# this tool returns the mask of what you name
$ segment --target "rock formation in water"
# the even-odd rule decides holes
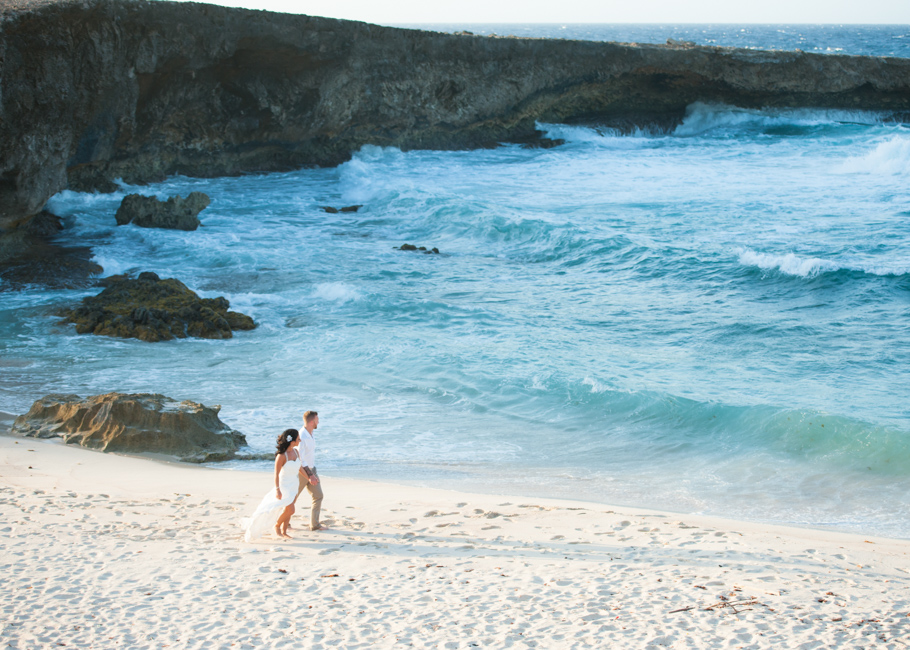
[[[0,235],[0,290],[17,289],[30,284],[38,284],[54,288],[85,288],[91,286],[102,271],[102,267],[93,261],[91,248],[84,246],[65,246],[55,243],[53,239],[63,228],[60,218],[46,211],[42,211],[32,219],[4,236]]]
[[[418,246],[406,243],[401,246],[397,248],[397,250],[406,251],[411,251],[422,252],[425,254],[439,254],[439,250],[435,247],[428,249],[424,246]]]
[[[584,122],[620,126],[676,124],[692,102],[718,102],[746,107],[822,107],[910,111],[910,60],[698,47],[685,43],[651,45],[453,35],[383,27],[349,21],[225,8],[213,5],[133,0],[2,0],[0,7],[0,228],[10,230],[39,212],[49,197],[61,189],[110,189],[115,178],[139,184],[178,174],[206,177],[341,163],[363,144],[440,149],[486,147],[505,141],[532,142],[539,138],[535,122]]]
[[[119,276],[103,279],[106,287],[98,296],[84,298],[80,306],[63,310],[60,314],[67,322],[76,324],[76,332],[123,338],[137,338],[144,341],[153,342],[190,337],[217,339],[230,339],[234,330],[250,330],[255,328],[255,323],[249,316],[229,310],[229,302],[223,297],[203,299],[176,279],[161,279],[154,273],[144,272],[135,279]]]
[[[125,225],[131,223],[139,227],[152,228],[174,229],[186,231],[194,231],[201,225],[197,215],[210,204],[210,198],[202,192],[192,192],[186,199],[179,196],[171,197],[166,201],[160,201],[155,197],[136,194],[126,195],[114,216],[118,225]]]
[[[331,214],[346,213],[353,213],[358,212],[363,205],[352,205],[338,208],[331,206],[321,206],[321,209],[327,213]]]
[[[178,402],[161,394],[132,394],[111,393],[83,398],[76,395],[49,395],[35,402],[27,414],[16,418],[10,434],[38,438],[62,438],[64,442],[109,452],[134,453],[152,452],[176,456],[191,462],[206,462],[232,459],[241,447],[246,446],[245,435],[227,426],[218,416],[220,406],[210,407],[190,401]]]

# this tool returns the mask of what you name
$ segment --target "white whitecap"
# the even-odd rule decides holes
[[[365,203],[379,199],[386,196],[395,191],[395,186],[389,181],[388,167],[399,161],[404,154],[398,148],[368,145],[363,147],[353,155],[352,159],[339,166],[339,185],[344,201],[352,203]]]
[[[344,303],[360,299],[361,296],[358,291],[348,284],[336,282],[324,283],[315,285],[313,293],[313,296],[319,299],[333,302]]]
[[[814,257],[802,257],[792,253],[780,254],[762,253],[747,249],[738,249],[739,263],[745,266],[755,267],[765,270],[776,270],[784,274],[801,277],[815,277],[819,274],[841,270],[859,272],[879,276],[898,276],[910,273],[910,261],[904,260],[896,260],[892,263],[871,263],[867,260],[852,259],[835,261]]]
[[[585,377],[582,383],[591,387],[591,394],[597,394],[606,392],[610,390],[610,387],[606,385],[591,377]]]
[[[103,277],[126,274],[136,270],[135,260],[127,260],[125,261],[113,256],[103,255],[96,254],[91,257],[93,261],[102,267],[103,271]]]
[[[814,277],[822,273],[839,270],[840,266],[831,261],[815,257],[801,257],[793,253],[779,254],[761,253],[746,249],[739,252],[739,261],[741,265],[756,267],[765,270],[777,270],[787,275],[803,277]]]
[[[906,137],[896,136],[880,143],[872,150],[866,154],[848,159],[841,165],[841,170],[845,172],[864,173],[879,175],[900,175],[905,176],[910,175],[910,138]]]

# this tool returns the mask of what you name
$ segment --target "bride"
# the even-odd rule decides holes
[[[294,505],[299,485],[298,474],[301,468],[301,459],[297,448],[300,443],[299,432],[295,429],[286,429],[277,439],[275,466],[275,489],[266,494],[252,516],[242,521],[245,531],[245,541],[250,542],[264,535],[270,528],[274,528],[275,533],[282,538],[292,539],[287,533],[290,519],[295,510]]]

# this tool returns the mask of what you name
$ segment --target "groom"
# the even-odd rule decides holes
[[[317,429],[319,421],[318,413],[314,411],[306,411],[303,417],[304,427],[300,432],[300,441],[299,450],[302,460],[302,464],[299,475],[299,486],[297,497],[306,489],[310,492],[312,500],[310,523],[311,530],[327,530],[319,521],[323,496],[322,486],[315,467],[315,443],[313,432]]]

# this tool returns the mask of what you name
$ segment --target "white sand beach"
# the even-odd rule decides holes
[[[331,530],[317,533],[303,528],[304,517],[294,516],[293,541],[243,542],[238,520],[252,511],[272,482],[268,473],[219,470],[94,452],[53,442],[0,436],[0,576],[0,648],[379,648],[406,647],[429,648],[910,648],[910,542],[564,501],[472,494],[324,477],[326,496],[323,515]]]

